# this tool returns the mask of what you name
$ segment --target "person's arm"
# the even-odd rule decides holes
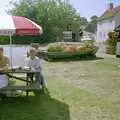
[[[40,69],[41,71],[42,67],[41,59],[38,59],[37,64],[35,69]]]
[[[24,64],[26,67],[30,67],[29,60],[27,58],[24,63]]]
[[[6,58],[6,62],[8,67],[10,66],[10,62],[9,58]]]
[[[8,57],[5,57],[4,61],[5,59],[5,66],[1,68],[0,69],[1,70],[7,70],[10,66],[10,61]]]
[[[31,56],[30,55],[29,51],[28,53],[27,51],[27,57]]]

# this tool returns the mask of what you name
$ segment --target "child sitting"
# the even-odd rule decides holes
[[[42,88],[45,88],[45,84],[43,75],[42,74],[42,63],[41,59],[36,56],[36,50],[33,48],[31,48],[29,52],[29,56],[26,61],[26,66],[30,68],[31,70],[35,72],[35,77],[36,81],[40,80],[39,81],[42,86]]]

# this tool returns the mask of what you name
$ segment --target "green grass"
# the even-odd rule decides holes
[[[44,94],[46,95],[41,94],[38,96],[34,96],[31,94],[28,98],[24,97],[16,98],[10,98],[6,99],[0,105],[0,120],[120,120],[120,68],[118,67],[119,61],[120,60],[113,57],[108,57],[104,59],[95,60],[67,62],[46,62],[44,66],[44,72],[48,87],[49,93],[50,94]]]

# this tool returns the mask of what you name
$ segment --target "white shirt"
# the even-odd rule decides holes
[[[0,88],[6,87],[8,84],[8,77],[5,75],[0,75]]]
[[[40,58],[36,57],[33,59],[31,59],[30,57],[26,59],[25,65],[30,68],[36,70],[34,71],[40,72],[42,69],[42,60]]]

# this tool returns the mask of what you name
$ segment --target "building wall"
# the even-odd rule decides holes
[[[119,13],[118,12],[114,18],[115,20],[115,28],[119,26],[120,24],[120,12]]]
[[[102,42],[107,40],[108,38],[108,33],[114,30],[115,26],[115,22],[116,24],[115,19],[116,18],[111,17],[113,18],[111,18],[104,20],[98,22],[97,28],[97,32],[96,35],[97,33],[96,38],[97,43],[98,42]]]

